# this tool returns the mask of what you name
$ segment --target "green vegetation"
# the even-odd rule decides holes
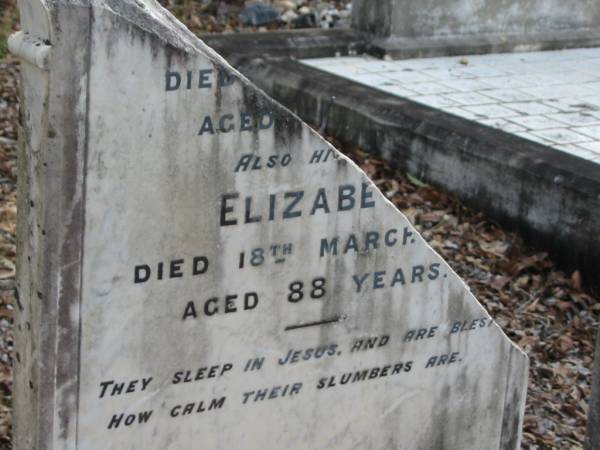
[[[0,60],[6,57],[8,52],[7,47],[7,40],[10,34],[17,29],[19,21],[18,9],[13,0],[0,0]]]

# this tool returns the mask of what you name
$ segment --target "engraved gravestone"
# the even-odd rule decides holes
[[[18,313],[15,376],[15,440],[17,449],[303,450],[334,449],[518,449],[526,389],[528,359],[506,337],[457,276],[353,162],[344,157],[296,117],[256,88],[152,0],[22,0],[22,31],[11,38],[10,49],[22,59],[23,116],[20,169]]]

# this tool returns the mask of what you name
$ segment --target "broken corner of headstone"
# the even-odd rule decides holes
[[[154,1],[115,0],[75,1],[21,1],[22,31],[11,38],[10,49],[22,59],[23,116],[20,157],[18,315],[16,320],[15,439],[17,449],[235,449],[293,450],[320,449],[519,449],[527,382],[528,358],[511,343],[454,272],[359,169],[290,112],[258,90]]]

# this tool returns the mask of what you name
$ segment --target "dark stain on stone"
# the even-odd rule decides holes
[[[115,15],[139,30],[138,34],[141,40],[150,39],[154,40],[152,44],[158,47],[152,52],[155,56],[163,52],[166,43],[182,50],[186,49],[199,40],[191,32],[176,22],[172,22],[167,25],[155,18],[144,4],[130,0],[105,0],[106,5],[112,10]],[[170,17],[162,17],[168,20]],[[154,8],[154,11],[161,11]]]
[[[522,395],[526,395],[520,390],[520,381],[526,377],[526,373],[522,373],[519,371],[514,371],[515,358],[522,357],[516,349],[510,349],[507,372],[511,377],[506,384],[506,391],[504,397],[503,419],[501,441],[501,450],[518,450],[517,445],[519,441],[520,431]]]
[[[440,399],[435,403],[431,412],[431,417],[432,419],[427,436],[426,445],[419,447],[421,448],[431,450],[450,450],[446,442],[447,436],[448,415],[449,413],[446,399],[450,398],[450,387],[446,385],[442,389]]]
[[[285,110],[281,108],[278,108],[273,112],[274,116],[274,121],[275,143],[278,148],[289,148],[293,143],[301,140],[304,126],[302,122]]]
[[[252,141],[252,149],[255,154],[259,151],[260,143],[259,117],[261,113],[266,111],[266,109],[271,107],[270,102],[264,100],[256,91],[253,87],[246,84],[244,84],[242,88],[242,98],[239,103],[241,112],[250,114],[253,118],[252,131],[253,138]]]
[[[448,320],[456,321],[457,320],[467,320],[470,316],[469,310],[466,304],[467,302],[467,294],[461,290],[450,290],[448,297],[448,302],[446,306],[447,310],[447,316]]]
[[[21,302],[20,296],[20,292],[19,288],[15,288],[14,290],[14,294],[17,305],[20,311],[23,312],[24,310],[24,308]]]
[[[87,149],[80,133],[83,124],[87,127],[87,111],[81,111],[82,100],[87,96],[86,83],[89,79],[91,40],[91,27],[95,25],[94,15],[95,7],[88,2],[81,4],[61,1],[49,4],[55,46],[51,60],[51,70],[64,78],[53,82],[51,95],[54,101],[50,105],[56,141],[51,144],[59,150],[55,162],[59,177],[46,176],[40,179],[41,188],[61,199],[60,208],[48,208],[42,211],[41,223],[51,232],[42,241],[40,263],[47,267],[56,267],[60,272],[60,283],[55,282],[57,278],[54,274],[40,273],[40,289],[49,299],[43,303],[41,315],[55,318],[54,327],[44,327],[39,351],[44,357],[44,363],[54,369],[54,378],[40,381],[40,403],[52,402],[54,410],[59,411],[58,419],[40,423],[37,432],[41,435],[54,433],[55,439],[64,439],[73,435],[79,394],[78,390],[79,370],[79,321],[71,318],[71,310],[81,301],[80,282],[80,264],[64,265],[64,261],[82,261],[82,236],[84,212],[81,200],[82,159],[86,159]],[[63,34],[63,24],[68,24],[69,36]],[[72,39],[73,35],[79,36],[77,40]]]

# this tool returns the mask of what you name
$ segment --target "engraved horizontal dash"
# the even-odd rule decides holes
[[[346,316],[337,316],[330,319],[322,320],[323,321],[312,322],[301,324],[287,326],[284,331],[290,331],[299,329],[312,327],[332,324],[335,323],[340,322],[346,319]]]

